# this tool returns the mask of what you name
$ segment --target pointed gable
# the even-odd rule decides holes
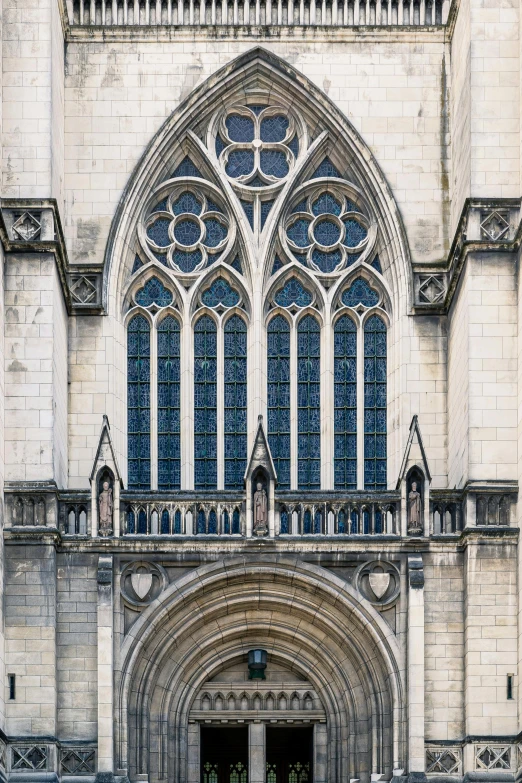
[[[247,468],[245,474],[245,482],[248,482],[258,468],[263,468],[273,482],[277,483],[277,475],[267,439],[265,433],[263,423],[263,415],[258,416],[258,426],[253,446]]]
[[[105,467],[109,468],[112,472],[116,481],[120,482],[123,488],[123,484],[116,457],[111,435],[108,417],[104,413],[100,436],[92,470],[90,476],[91,483],[95,480],[101,468]]]
[[[397,482],[397,490],[410,467],[417,465],[422,467],[427,482],[431,484],[431,476],[418,421],[418,416],[414,414],[410,427],[409,434]]]

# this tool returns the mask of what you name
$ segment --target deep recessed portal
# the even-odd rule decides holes
[[[248,783],[248,726],[224,728],[209,726],[201,726],[201,783]]]
[[[290,727],[266,726],[266,766],[267,770],[266,783],[313,783],[313,727]]]

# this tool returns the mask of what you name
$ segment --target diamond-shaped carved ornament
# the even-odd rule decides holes
[[[484,236],[493,241],[498,241],[504,238],[509,230],[509,224],[501,213],[494,211],[487,216],[481,223],[481,229]]]
[[[25,241],[30,241],[36,238],[40,233],[41,229],[41,225],[34,215],[30,214],[29,212],[25,212],[17,219],[13,225],[13,232],[21,239]]]
[[[444,298],[446,290],[443,279],[435,276],[429,276],[428,278],[424,279],[419,288],[419,297],[421,301],[431,304],[435,304],[441,302]]]
[[[87,277],[83,276],[74,282],[71,288],[71,292],[75,300],[82,304],[88,304],[96,300],[97,288]]]

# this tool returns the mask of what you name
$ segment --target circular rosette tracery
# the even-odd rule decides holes
[[[234,224],[229,217],[223,200],[211,185],[200,180],[166,184],[156,194],[140,231],[141,242],[148,255],[181,275],[193,275],[211,265],[230,249],[234,241],[235,233]]]
[[[300,138],[304,134],[297,119],[283,107],[253,104],[232,107],[218,119],[215,140],[216,154],[228,178],[234,183],[255,191],[261,188],[274,187],[281,183],[289,174],[299,153]]]
[[[363,255],[367,255],[375,240],[376,230],[368,216],[368,211],[361,199],[354,191],[353,187],[340,181],[332,185],[331,181],[322,183],[316,180],[302,187],[291,203],[290,209],[281,225],[280,232],[281,241],[291,257],[321,276],[333,275],[352,265]]]

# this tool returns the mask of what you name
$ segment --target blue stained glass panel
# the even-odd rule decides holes
[[[310,240],[308,234],[308,229],[311,222],[303,218],[298,218],[287,230],[287,236],[296,246],[304,248],[310,246]]]
[[[282,489],[290,489],[290,461],[291,457],[290,444],[290,326],[284,317],[278,315],[269,322],[267,333],[267,362],[268,384],[267,388],[268,404],[267,412],[268,416],[268,438],[273,459],[278,478],[278,486]]]
[[[170,522],[169,511],[166,509],[164,509],[161,515],[160,528],[160,533],[169,535],[170,531]]]
[[[181,523],[181,512],[180,510],[176,510],[174,517],[174,524],[173,533],[177,534],[181,534],[182,530]]]
[[[208,316],[203,316],[195,323],[194,334],[194,438],[195,460],[195,489],[215,489],[217,485],[217,336],[216,323]]]
[[[217,517],[216,512],[213,508],[209,513],[208,526],[208,534],[217,534]]]
[[[317,216],[323,214],[333,214],[339,216],[341,213],[342,208],[341,204],[332,194],[325,192],[320,195],[312,205],[312,213]]]
[[[127,369],[128,403],[127,407],[128,429],[128,484],[130,489],[150,489],[150,325],[143,315],[136,315],[130,321],[128,327]]]
[[[276,273],[280,269],[284,266],[279,256],[276,256],[273,264],[272,271],[272,275]]]
[[[167,210],[167,198],[164,198],[154,206],[154,207],[151,211],[152,213],[156,212],[165,211]]]
[[[138,518],[137,533],[140,535],[146,535],[148,531],[147,530],[147,518],[145,510],[141,509],[138,514]]]
[[[173,260],[174,262],[181,272],[188,273],[192,272],[202,260],[202,255],[200,250],[198,249],[188,252],[177,249],[173,254]]]
[[[158,261],[164,266],[168,266],[167,256],[165,254],[161,254],[153,251],[153,254]]]
[[[206,517],[205,513],[203,509],[199,509],[197,514],[196,529],[197,534],[206,534]]]
[[[135,298],[137,304],[146,307],[155,304],[160,307],[163,307],[171,304],[173,298],[172,294],[162,283],[158,278],[152,276],[146,283],[143,288],[138,291]]]
[[[249,223],[249,224],[252,229],[254,228],[254,206],[253,202],[248,201],[244,200],[240,200],[241,206],[242,206]]]
[[[158,396],[158,489],[173,490],[180,488],[180,331],[179,323],[173,316],[169,315],[160,321],[157,331],[157,350]]]
[[[294,155],[295,158],[297,158],[299,153],[299,140],[297,134],[295,134],[288,144],[289,149],[291,150]]]
[[[175,170],[173,174],[173,178],[182,177],[193,177],[202,178],[202,175],[196,167],[191,159],[187,155],[183,160],[178,166]]]
[[[267,186],[267,183],[262,180],[259,176],[255,176],[248,184],[248,186],[254,188],[263,188]]]
[[[247,433],[247,328],[243,319],[235,315],[226,322],[224,330],[224,417],[225,427],[224,431],[225,461],[225,489],[241,489],[243,485],[243,478],[246,467]]]
[[[261,229],[263,229],[267,218],[274,203],[274,201],[262,201],[261,204]]]
[[[226,172],[228,176],[235,178],[247,175],[253,170],[254,164],[254,153],[249,150],[232,150],[229,155],[226,167]]]
[[[357,488],[357,331],[355,323],[347,316],[343,316],[335,323],[334,334],[334,474],[335,489],[353,490]]]
[[[303,307],[309,306],[313,300],[312,294],[306,290],[297,278],[291,277],[277,293],[274,300],[280,307],[289,307],[294,304]]]
[[[292,214],[302,212],[307,212],[308,210],[308,200],[309,199],[305,198],[299,202],[294,208],[292,211]]]
[[[226,278],[218,277],[213,282],[210,287],[203,292],[202,299],[203,304],[209,307],[216,307],[220,305],[227,307],[232,307],[239,304],[240,296],[235,290],[231,288]]]
[[[199,240],[201,236],[201,230],[199,224],[192,220],[184,219],[177,223],[174,228],[174,234],[175,238],[181,245],[188,246],[195,245]]]
[[[223,513],[223,533],[226,534],[230,534],[230,523],[229,512],[225,509]]]
[[[179,215],[185,213],[200,215],[202,208],[202,204],[190,190],[182,193],[174,203],[172,208],[175,215]]]
[[[165,218],[157,218],[147,229],[147,235],[152,242],[154,242],[157,247],[167,247],[171,244],[171,240],[169,236],[168,231],[171,221]]]
[[[136,255],[134,260],[131,274],[135,274],[143,265],[142,261],[141,260],[138,255]]]
[[[387,462],[386,437],[387,387],[386,368],[387,356],[386,325],[379,316],[374,315],[367,320],[364,326],[364,478],[365,488],[371,490],[384,490],[387,486]]]
[[[377,254],[371,264],[372,267],[376,269],[380,274],[382,274],[382,270],[380,260],[378,255]]]
[[[280,534],[289,534],[289,515],[287,509],[283,508],[280,513]]]
[[[232,262],[231,266],[240,274],[244,274],[243,273],[241,262],[239,256],[236,256]]]
[[[312,534],[312,518],[310,509],[305,509],[303,516],[303,531],[302,529],[303,534]]]
[[[320,328],[317,320],[308,314],[298,323],[297,346],[298,417],[298,485],[300,489],[320,489],[320,423]]]
[[[314,225],[314,237],[318,243],[324,246],[333,246],[339,241],[341,234],[339,226],[332,221],[327,219],[325,220],[321,220]]]
[[[342,295],[342,301],[345,306],[351,307],[355,307],[359,304],[368,307],[376,306],[379,301],[379,295],[377,292],[370,288],[369,284],[364,279],[360,277],[353,281],[349,288],[344,291]]]
[[[209,198],[207,196],[207,209],[206,211],[210,212],[214,212],[223,213],[223,211],[219,205],[215,202]]]
[[[356,247],[364,240],[365,240],[368,234],[367,229],[355,219],[351,218],[343,221],[345,228],[345,238],[343,244],[349,247]]]
[[[227,236],[227,228],[217,220],[213,218],[205,219],[204,223],[206,230],[206,234],[204,242],[205,245],[212,248],[217,247]]]
[[[257,116],[261,115],[259,114],[267,107],[264,105],[260,105],[254,104],[256,105],[248,105],[248,108]]]
[[[312,260],[323,273],[329,273],[335,270],[342,261],[342,256],[340,251],[326,252],[314,249],[312,253]]]
[[[215,146],[216,150],[216,155],[219,159],[219,157],[224,148],[227,146],[219,134],[218,136],[216,136]]]
[[[332,163],[329,158],[325,158],[318,167],[312,175],[310,179],[325,177],[331,177],[340,178],[340,174],[336,167]]]
[[[250,117],[238,114],[230,114],[226,119],[225,123],[230,141],[247,143],[253,141],[255,137],[255,128],[253,120]]]
[[[261,120],[260,133],[261,140],[264,142],[274,143],[283,141],[287,133],[289,125],[289,119],[283,115],[277,115],[270,117],[266,117]]]
[[[239,511],[236,507],[233,512],[232,521],[232,534],[239,535],[241,531],[240,530],[240,515]]]
[[[131,534],[135,534],[135,516],[134,512],[131,507],[128,507],[127,514],[127,533]]]
[[[276,150],[262,150],[260,154],[260,163],[261,169],[265,175],[274,176],[278,178],[283,178],[288,174],[289,168],[286,156],[283,152]]]

